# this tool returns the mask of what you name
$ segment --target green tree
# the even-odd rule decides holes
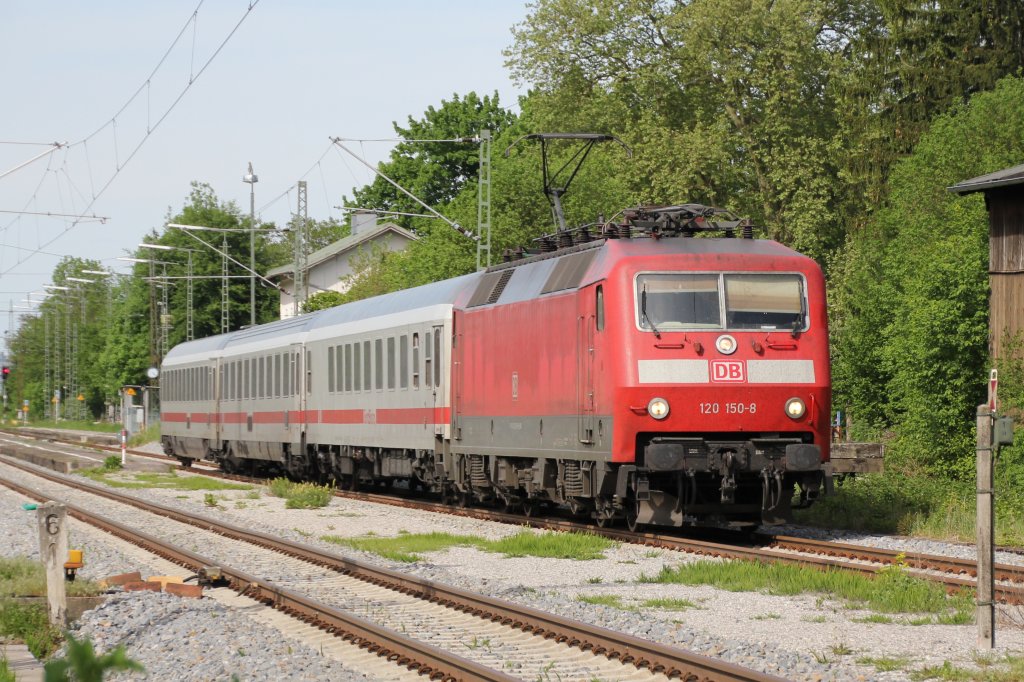
[[[24,319],[21,326],[9,341],[11,363],[14,369],[6,389],[15,407],[28,399],[33,416],[42,415],[57,389],[68,408],[67,415],[76,416],[81,401],[85,418],[101,413],[106,395],[104,374],[92,359],[101,356],[107,340],[107,322],[111,308],[112,285],[107,278],[93,274],[101,269],[99,262],[65,256],[54,269],[52,295],[39,305],[39,316]]]
[[[302,303],[302,313],[308,313],[326,309],[339,305],[345,302],[344,295],[336,291],[330,290],[314,293]]]
[[[925,465],[939,471],[968,475],[972,469],[974,409],[984,398],[988,360],[987,218],[981,195],[960,197],[945,190],[957,182],[1019,163],[1024,154],[1024,78],[1006,78],[992,92],[980,93],[935,120],[910,157],[894,166],[888,203],[860,234],[851,235],[846,262],[836,270],[833,323],[836,402],[878,427],[897,431],[896,458]]]
[[[984,3],[962,0],[938,0],[929,3],[916,0],[868,0],[848,4],[851,31],[841,34],[844,57],[830,82],[836,98],[841,143],[837,160],[842,180],[847,189],[843,211],[848,230],[861,229],[870,215],[886,199],[887,179],[892,164],[910,152],[933,118],[976,93],[992,89],[999,78],[1016,73],[1024,64],[1024,6],[1015,0],[988,0]]]
[[[233,331],[249,324],[249,272],[239,264],[249,265],[249,221],[233,202],[221,202],[210,185],[194,182],[186,204],[176,213],[168,212],[164,222],[229,230],[223,232],[189,231],[172,228],[151,232],[144,241],[171,249],[138,249],[131,254],[137,258],[162,261],[156,264],[138,263],[121,287],[119,303],[110,325],[112,331],[101,364],[111,390],[124,385],[146,383],[145,369],[159,362],[159,341],[162,286],[168,286],[168,313],[173,317],[167,347],[172,347],[187,338],[187,264],[191,250],[193,282],[193,304],[194,336],[200,338],[220,333],[222,305],[222,251],[226,240],[228,254],[239,263],[229,262],[229,286],[228,307],[229,329]],[[277,319],[279,292],[257,279],[257,324]],[[273,253],[270,235],[274,235],[274,224],[260,224],[256,236],[256,272],[261,273],[268,271]]]
[[[480,97],[474,91],[462,96],[454,93],[451,100],[443,100],[438,108],[430,106],[418,120],[409,116],[406,128],[393,123],[394,130],[403,141],[394,146],[388,161],[380,164],[380,171],[429,205],[440,206],[452,201],[464,187],[476,181],[479,163],[478,145],[472,141],[483,129],[489,129],[495,136],[515,122],[515,115],[500,106],[498,95]],[[422,207],[378,176],[370,185],[354,190],[352,199],[346,205],[365,208],[422,214]],[[409,227],[415,227],[412,221],[398,216],[395,221]],[[420,142],[415,140],[460,140],[466,142]]]
[[[601,1],[579,0],[539,0],[524,23],[516,27],[507,60],[519,80],[537,84],[542,93],[537,119],[545,125],[598,128],[621,135],[637,152],[634,162],[621,165],[635,200],[653,203],[701,202],[719,204],[755,218],[774,237],[821,259],[841,242],[842,232],[835,219],[835,168],[830,151],[836,132],[833,99],[827,85],[841,48],[828,39],[845,17],[831,13],[832,4],[821,0],[720,0],[688,4],[654,0]]]

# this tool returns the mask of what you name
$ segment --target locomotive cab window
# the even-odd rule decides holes
[[[806,329],[806,304],[803,278],[797,273],[645,273],[637,276],[635,296],[637,325],[641,330],[658,331],[713,329],[742,330],[771,330],[780,329],[802,331]]]
[[[714,274],[679,274],[642,274],[637,281],[638,316],[641,328],[663,330],[705,328],[721,328],[721,313],[719,295],[719,276]]]
[[[752,274],[733,274],[724,276],[727,326],[732,329],[790,329],[801,330],[804,326],[805,310],[802,280],[798,275]]]

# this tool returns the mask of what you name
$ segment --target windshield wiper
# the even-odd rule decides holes
[[[800,309],[799,316],[794,321],[791,333],[792,338],[798,338],[807,313],[803,285],[803,281],[798,279],[798,288],[800,303]]]
[[[641,313],[642,319],[646,320],[657,339],[661,339],[661,334],[647,313],[647,285],[645,283],[641,293]]]

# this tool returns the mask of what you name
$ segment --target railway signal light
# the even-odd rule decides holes
[[[2,377],[5,381],[10,374],[11,370],[9,366],[3,366],[2,369]]]

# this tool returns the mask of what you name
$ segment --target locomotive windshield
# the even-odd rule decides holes
[[[704,273],[657,273],[637,276],[637,319],[641,329],[656,331],[692,329],[767,330],[783,329],[799,331],[805,329],[805,297],[802,277],[796,274]]]

